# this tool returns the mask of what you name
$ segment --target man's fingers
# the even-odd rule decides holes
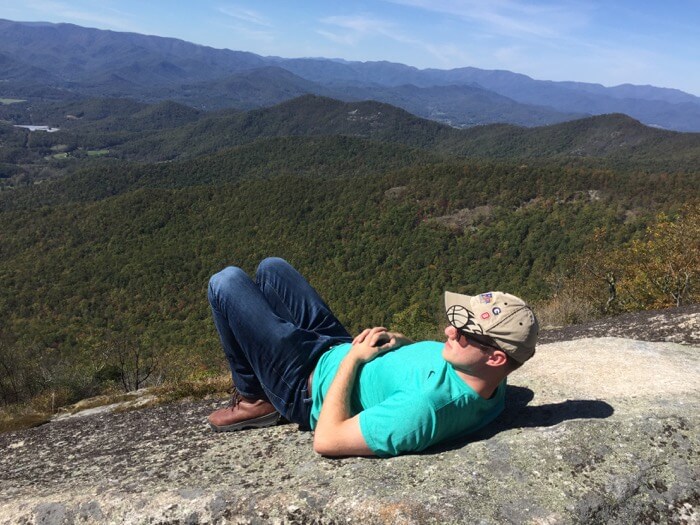
[[[390,342],[391,338],[387,332],[383,331],[384,332],[378,332],[373,335],[372,346],[379,347],[383,346]]]
[[[354,338],[352,344],[355,344],[362,343],[370,332],[370,328],[368,328],[364,330]]]
[[[368,328],[364,330],[354,338],[352,344],[358,344],[364,342],[366,339],[373,347],[376,340],[377,334],[379,334],[387,332],[386,328],[380,326],[378,327]]]
[[[381,326],[363,330],[353,341],[353,345],[351,351],[357,358],[366,363],[370,361],[382,353],[390,349],[386,347],[386,343],[390,343],[391,336],[385,328]]]
[[[375,327],[371,329],[370,336],[370,342],[372,346],[377,346],[377,342],[386,335],[386,329],[383,327]]]

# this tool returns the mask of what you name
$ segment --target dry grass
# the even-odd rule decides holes
[[[198,380],[188,380],[175,383],[166,383],[153,389],[152,392],[164,403],[172,402],[183,399],[200,399],[211,396],[224,396],[231,390],[232,384],[230,373]]]
[[[128,393],[110,393],[85,399],[74,404],[62,407],[57,411],[59,412],[73,414],[81,411],[117,403],[122,403],[132,401],[138,398],[142,394],[138,392],[130,392]]]
[[[542,328],[556,328],[586,322],[597,318],[599,315],[593,305],[582,300],[577,296],[567,291],[562,291],[549,300],[535,305],[535,310],[539,323]]]
[[[0,408],[0,432],[5,432],[35,427],[48,422],[59,407],[64,406],[68,403],[69,392],[65,389],[55,389],[36,396],[26,403],[16,404]]]
[[[16,410],[0,409],[0,433],[14,431],[38,426],[50,421],[51,417],[51,413],[44,413],[32,412],[24,410]]]
[[[48,422],[58,413],[74,414],[85,410],[118,403],[124,404],[115,410],[121,412],[174,402],[185,399],[200,399],[208,397],[226,397],[232,386],[230,374],[220,376],[169,383],[135,392],[126,393],[115,391],[106,392],[102,395],[82,400],[73,404],[67,404],[66,393],[57,391],[43,394],[23,404],[0,408],[0,432],[7,432],[35,427]]]

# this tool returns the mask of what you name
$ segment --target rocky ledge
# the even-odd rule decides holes
[[[700,321],[698,309],[647,314],[665,327],[662,336],[650,337],[646,331],[629,332],[632,321],[617,320],[598,330],[585,328],[546,335],[533,360],[510,377],[507,409],[497,421],[480,434],[419,455],[411,455],[385,460],[361,458],[327,459],[313,453],[310,435],[292,425],[228,434],[211,433],[204,422],[207,414],[219,404],[211,401],[187,402],[123,413],[101,414],[59,421],[33,429],[0,435],[0,523],[78,524],[83,523],[473,523],[490,524],[513,523],[700,523],[700,456],[699,452],[700,376],[698,340],[683,334]],[[634,321],[649,326],[640,316]],[[642,341],[646,335],[658,342]]]

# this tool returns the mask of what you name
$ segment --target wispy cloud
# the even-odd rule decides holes
[[[39,14],[54,15],[58,15],[81,25],[95,25],[102,28],[108,28],[123,31],[139,31],[134,19],[129,15],[118,10],[107,6],[95,6],[91,9],[80,9],[62,2],[49,0],[27,0],[26,6]],[[51,18],[47,16],[46,19]]]
[[[267,44],[270,44],[276,41],[276,34],[272,31],[259,29],[255,29],[239,24],[228,24],[224,23],[219,25],[228,29],[241,38],[255,41]]]
[[[430,53],[437,61],[434,67],[453,67],[456,65],[464,65],[469,63],[474,59],[459,46],[452,44],[435,44],[427,42],[423,42],[418,44]]]
[[[331,16],[321,19],[322,23],[336,26],[362,33],[384,33],[390,28],[392,24],[377,18],[364,15],[355,15],[353,16]]]
[[[413,46],[421,51],[427,51],[436,58],[440,65],[448,65],[456,62],[464,62],[468,56],[456,46],[451,44],[440,44],[433,41],[425,41],[410,35],[403,31],[393,22],[387,21],[370,15],[354,15],[352,16],[331,16],[323,18],[320,22],[331,27],[317,30],[318,34],[338,44],[349,46],[354,46],[366,39],[377,37],[387,38],[407,46]]]
[[[234,6],[224,6],[218,8],[218,11],[228,16],[243,22],[265,27],[272,27],[272,23],[265,17],[261,14],[253,10]]]
[[[346,32],[341,34],[327,30],[319,29],[315,31],[316,33],[335,43],[340,44],[346,46],[353,46],[357,44],[360,40],[360,36],[354,33],[350,33]]]
[[[658,69],[657,65],[668,59],[664,55],[653,50],[623,46],[618,43],[608,42],[600,42],[596,43],[590,42],[583,46],[585,51],[577,59],[578,63],[587,70],[596,71],[600,78],[598,81],[607,85],[613,85],[632,82],[645,82],[637,79],[649,79],[657,77]],[[663,85],[663,78],[658,78],[658,82]]]
[[[480,25],[483,29],[493,33],[511,36],[528,36],[542,38],[550,38],[565,35],[573,29],[586,24],[589,17],[589,6],[580,2],[566,2],[550,3],[519,0],[492,0],[487,2],[480,0],[385,0],[391,3],[418,8],[441,14],[457,17]]]
[[[405,37],[397,30],[393,23],[368,15],[354,15],[350,16],[329,16],[318,20],[324,27],[316,30],[316,33],[336,44],[348,47],[356,47],[364,41],[374,38],[388,38],[395,41],[404,42],[406,41]]]
[[[226,15],[226,18],[221,18],[215,22],[219,26],[224,27],[235,34],[238,41],[254,41],[266,47],[272,45],[276,40],[276,36],[273,23],[267,18],[257,11],[232,5],[217,7],[219,13]]]

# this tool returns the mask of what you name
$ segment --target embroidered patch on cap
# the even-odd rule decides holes
[[[490,318],[490,314],[488,312],[484,312],[481,314],[481,318],[485,320]]]
[[[479,297],[479,301],[484,304],[488,304],[492,302],[493,294],[489,292],[489,293],[480,294],[478,297]]]
[[[495,315],[499,315],[501,313],[501,309],[499,307],[495,307],[492,309],[492,313]]]

